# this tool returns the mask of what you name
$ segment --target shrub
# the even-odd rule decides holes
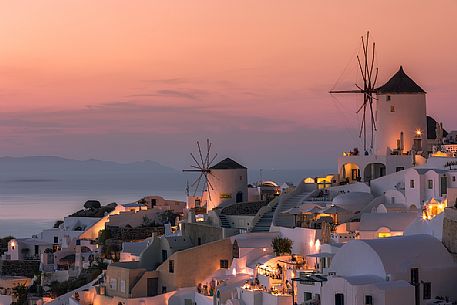
[[[275,237],[272,241],[272,246],[275,253],[278,256],[285,254],[290,254],[292,253],[292,249],[293,241],[287,238]]]
[[[84,207],[86,209],[99,209],[101,207],[101,203],[97,200],[89,200],[85,202]]]

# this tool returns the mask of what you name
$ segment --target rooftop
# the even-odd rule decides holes
[[[386,83],[382,86],[376,89],[378,94],[391,93],[425,93],[425,91],[410,78],[404,71],[402,65],[396,74]]]
[[[226,158],[210,168],[211,169],[247,169],[244,166],[229,158]]]

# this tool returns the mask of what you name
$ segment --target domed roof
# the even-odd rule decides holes
[[[261,184],[261,186],[270,187],[278,187],[278,184],[273,181],[262,181]]]
[[[400,68],[396,74],[386,83],[382,86],[376,89],[378,94],[393,93],[425,93],[425,91],[410,78],[404,71],[401,65]]]
[[[333,259],[331,265],[331,270],[342,276],[365,275],[376,275],[385,278],[386,274],[396,274],[409,272],[410,268],[417,267],[427,269],[456,267],[451,255],[439,240],[429,235],[417,234],[419,235],[404,236],[367,240],[353,240],[344,245],[336,254]]]
[[[373,200],[373,196],[369,193],[363,192],[351,192],[349,193],[341,194],[337,196],[332,200],[332,204],[342,207],[345,209],[353,211],[359,211],[369,204]]]

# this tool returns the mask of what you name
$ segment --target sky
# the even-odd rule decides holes
[[[361,96],[331,97],[329,89],[352,89],[359,80],[355,57],[360,48],[360,38],[368,29],[375,42],[380,85],[402,66],[408,74],[427,91],[428,112],[449,129],[457,129],[456,106],[453,89],[457,87],[457,20],[457,1],[388,0],[384,1],[224,0],[173,1],[167,0],[97,0],[68,0],[12,1],[0,0],[0,155],[20,156],[37,155],[54,155],[78,159],[92,158],[125,162],[150,159],[179,169],[191,163],[189,153],[195,150],[195,141],[210,138],[220,158],[229,156],[251,168],[334,168],[338,154],[359,144],[357,130],[361,119],[355,114]]]

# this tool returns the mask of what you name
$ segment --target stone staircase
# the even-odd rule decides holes
[[[274,213],[278,205],[278,203],[276,203],[269,212],[265,213],[257,222],[251,231],[252,232],[268,232],[270,228],[272,221],[273,221]]]
[[[221,223],[221,227],[224,228],[231,228],[230,222],[229,221],[224,214],[221,213],[218,215]]]
[[[309,198],[312,192],[308,191],[302,191],[291,195],[290,197],[285,199],[286,200],[281,200],[279,205],[275,220],[275,225],[278,226],[292,228],[294,227],[294,216],[292,215],[282,213],[294,207],[300,206],[303,202]]]

